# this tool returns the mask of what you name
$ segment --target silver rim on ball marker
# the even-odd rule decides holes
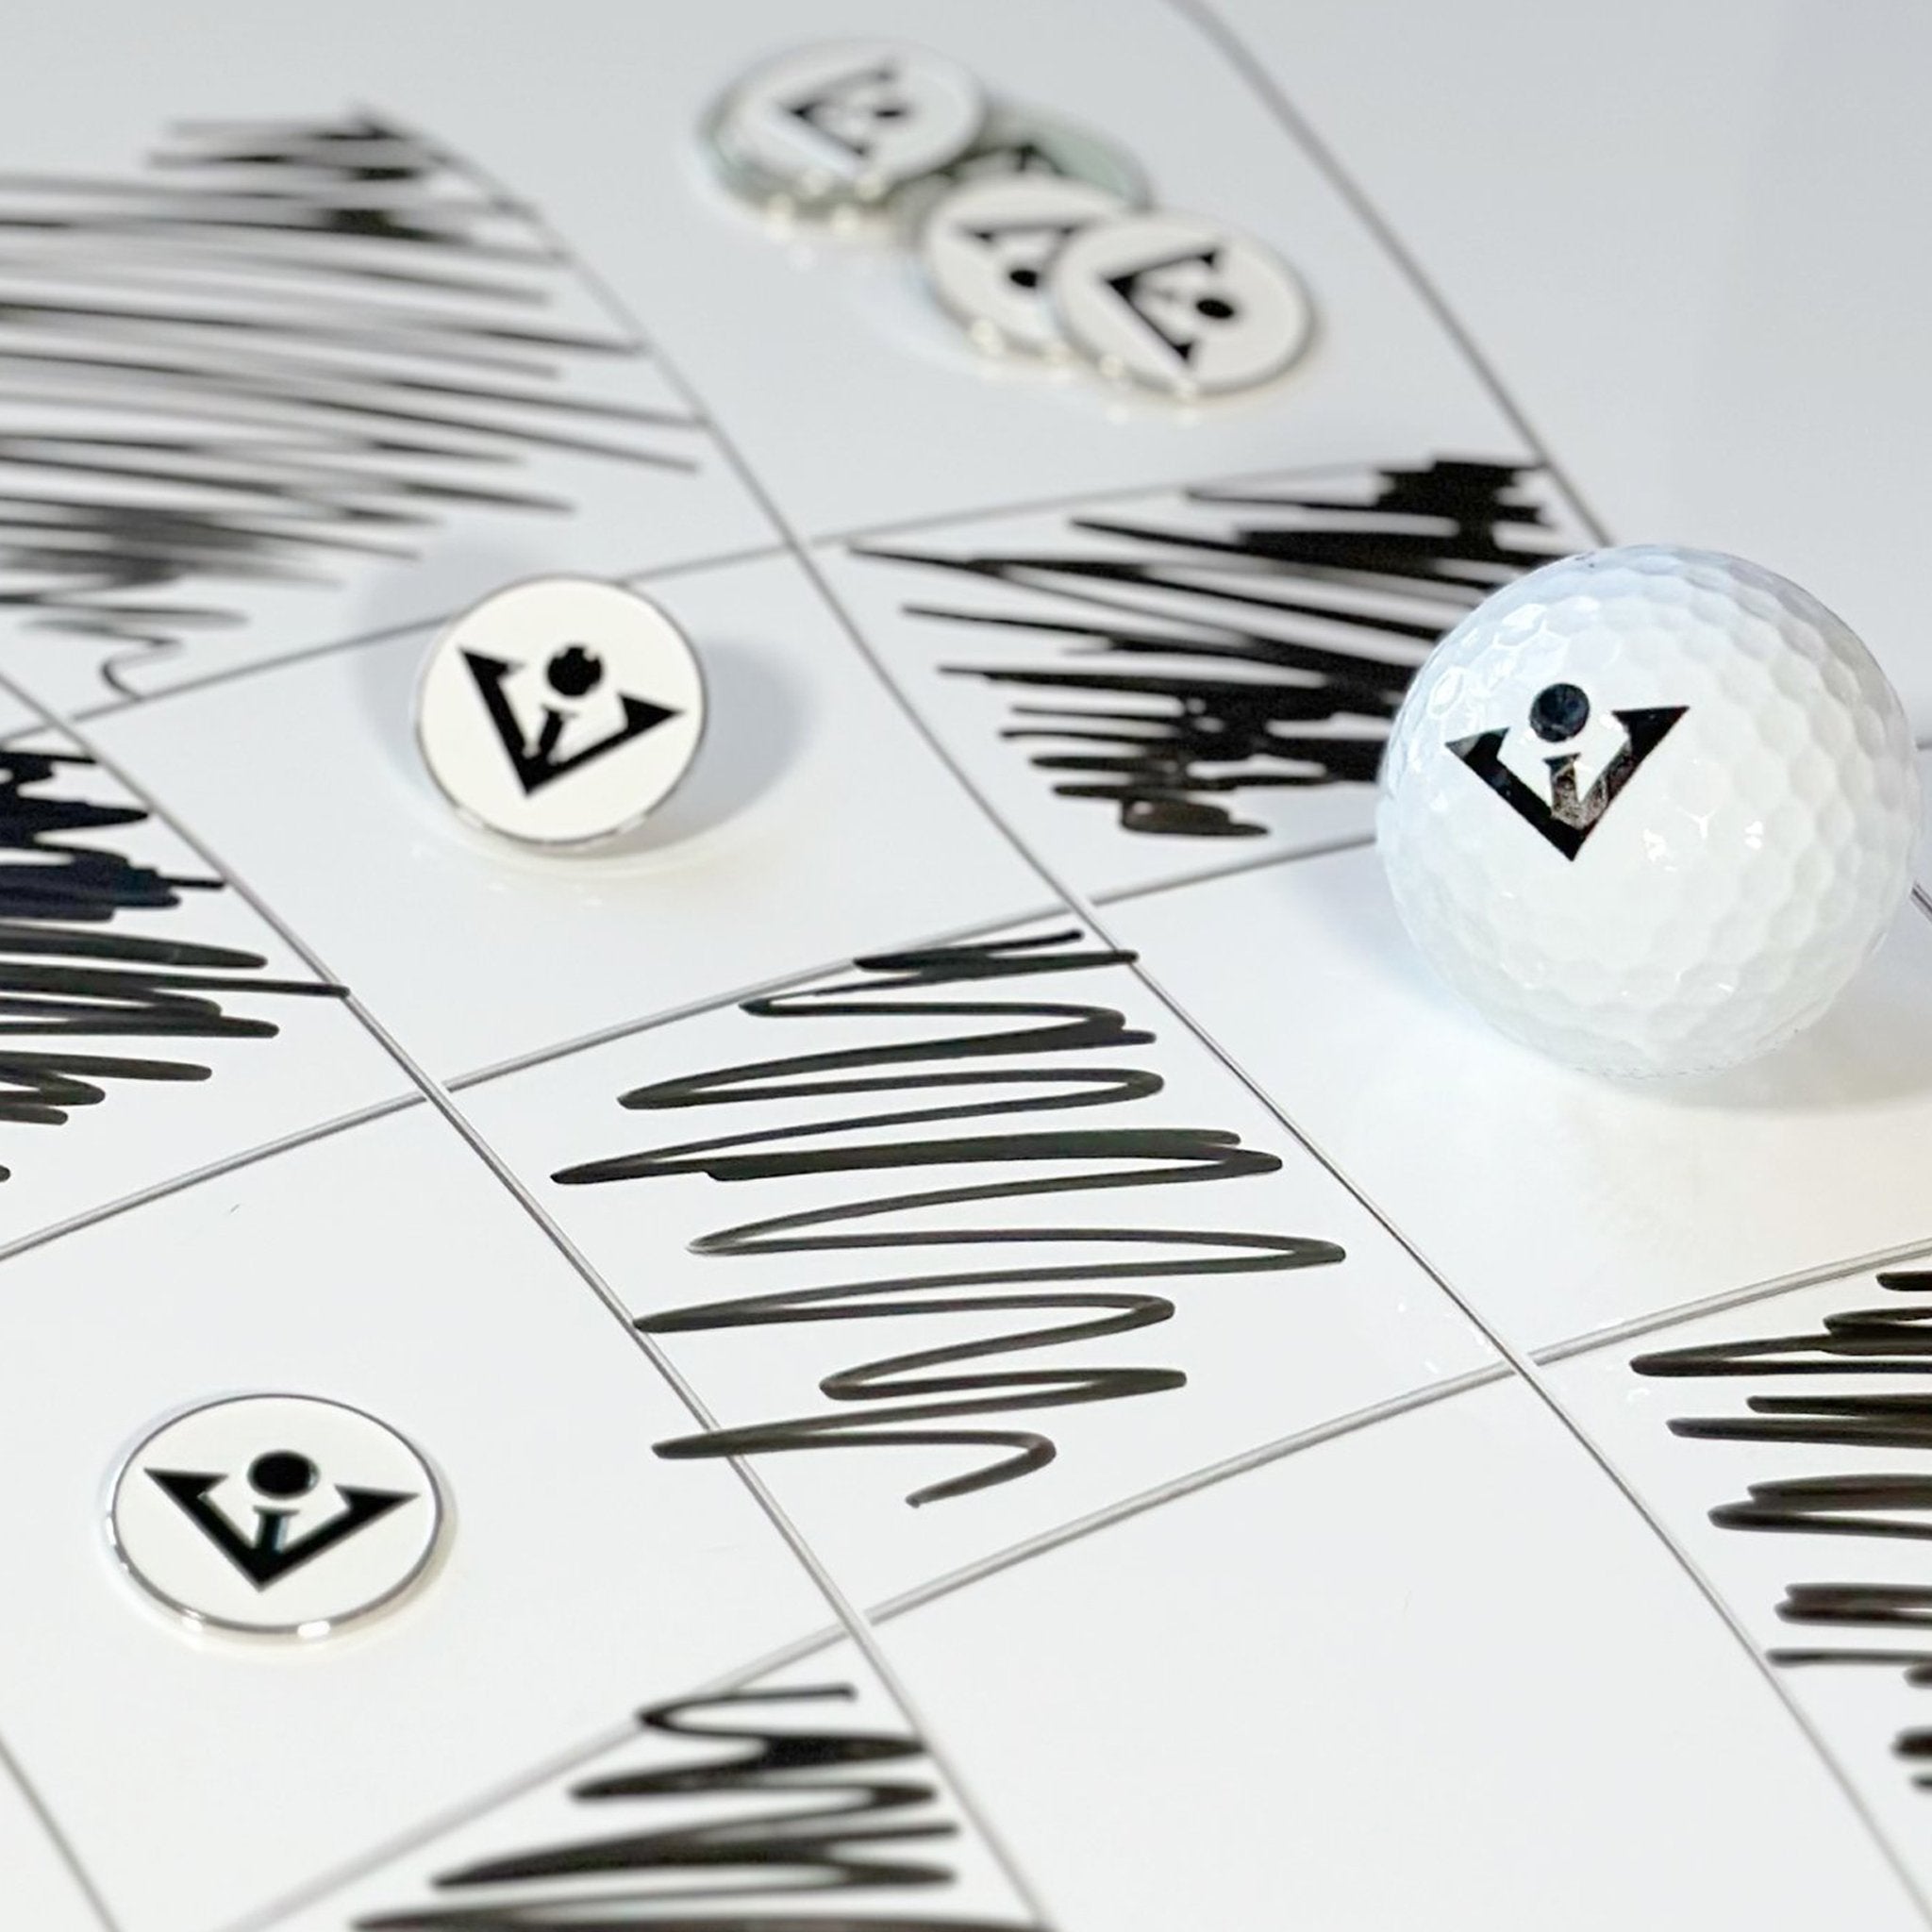
[[[912,45],[883,40],[816,46],[793,51],[758,67],[730,89],[706,118],[703,136],[721,175],[732,192],[767,206],[813,210],[878,203],[905,182],[927,175],[956,160],[978,139],[988,115],[985,97],[974,76],[955,63]]]
[[[1300,280],[1270,250],[1238,231],[1199,216],[1147,211],[1095,225],[1071,240],[1053,264],[1048,295],[1067,340],[1106,375],[1183,399],[1231,393],[1261,385],[1283,374],[1300,358],[1313,335],[1313,308]]]
[[[658,606],[639,593],[598,579],[558,576],[515,584],[484,599],[443,630],[429,651],[416,697],[416,737],[425,764],[440,791],[467,822],[525,845],[556,848],[595,846],[637,828],[688,774],[703,738],[707,708],[701,670],[687,638]]]
[[[920,252],[924,273],[938,301],[983,349],[1015,349],[1038,355],[1065,354],[1067,348],[1045,289],[1055,259],[1076,233],[1124,211],[1117,196],[1085,182],[1041,175],[1017,175],[974,182],[954,191],[931,209],[921,234]]]
[[[270,1638],[318,1639],[393,1605],[425,1577],[446,1537],[448,1515],[441,1487],[426,1458],[394,1428],[354,1407],[311,1396],[272,1393],[223,1397],[176,1413],[152,1428],[114,1473],[105,1526],[111,1554],[134,1583],[191,1629],[211,1628]]]

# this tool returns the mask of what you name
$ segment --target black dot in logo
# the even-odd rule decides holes
[[[1225,322],[1233,320],[1239,313],[1238,305],[1224,296],[1213,295],[1204,295],[1196,299],[1194,306],[1197,313],[1206,321]]]
[[[304,1494],[313,1488],[319,1476],[317,1466],[308,1458],[295,1452],[276,1451],[263,1454],[253,1461],[248,1470],[248,1481],[258,1493],[274,1497],[291,1498]]]
[[[1013,266],[1008,273],[1008,279],[1015,287],[1025,290],[1035,290],[1041,283],[1041,273],[1038,267],[1030,264]]]
[[[1575,737],[1588,724],[1591,713],[1590,702],[1582,690],[1570,683],[1557,683],[1545,688],[1537,694],[1530,707],[1529,723],[1535,733],[1546,741],[1559,742]]]
[[[550,659],[546,671],[547,680],[559,695],[569,698],[582,697],[601,680],[604,668],[600,658],[581,645],[573,643],[558,653]]]

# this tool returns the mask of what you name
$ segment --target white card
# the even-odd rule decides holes
[[[1916,1926],[1918,1907],[1739,1643],[1600,1472],[1519,1381],[1446,1398],[1170,1503],[1094,1538],[1038,1557],[886,1624],[883,1641],[1005,1840],[1068,1924],[1137,1931],[1305,1923],[1341,1932],[1474,1923],[1612,1932],[1639,1924]]]
[[[1924,1555],[1932,1516],[1932,1441],[1924,1411],[1932,1274],[1909,1263],[1770,1296],[1600,1346],[1545,1368],[1548,1382],[1729,1607],[1857,1797],[1878,1821],[1921,1886],[1932,1885],[1922,1828],[1932,1750],[1919,1670],[1931,1658],[1932,1585]]]
[[[31,1800],[25,1788],[0,1765],[0,1871],[5,1873],[9,1909],[25,1914],[23,1922],[50,1932],[98,1932],[100,1916],[58,1846],[49,1824]]]
[[[676,1912],[708,1925],[735,1910],[756,1924],[886,1925],[917,1932],[1041,1932],[1041,1927],[911,1721],[854,1644],[840,1641],[790,1666],[643,1708],[611,1740],[520,1793],[289,1919],[289,1932],[458,1932],[481,1915],[501,1914],[501,1923],[654,1924]]]
[[[1824,1021],[1774,1055],[1723,1074],[1687,1081],[1616,1083],[1563,1068],[1498,1036],[1436,981],[1401,931],[1374,850],[1363,848],[1144,896],[1108,908],[1108,929],[1143,951],[1149,970],[1488,1322],[1517,1346],[1541,1346],[1757,1283],[1924,1241],[1932,1230],[1919,1151],[1932,1129],[1932,923],[1908,904],[1891,935]]]
[[[1430,1278],[1156,1001],[1124,960],[1065,921],[872,959],[742,1009],[726,1007],[461,1091],[459,1104],[519,1172],[717,1419],[658,1448],[680,1460],[742,1449],[850,1597],[876,1604],[1281,1440],[1494,1364],[1494,1356]]]
[[[822,562],[884,665],[977,789],[1067,888],[1094,898],[1369,835],[1379,750],[1408,679],[1434,641],[1501,582],[1588,540],[1546,475],[1531,462],[1422,455],[1379,466],[1353,464],[894,531],[821,551]]]
[[[316,974],[260,915],[134,792],[64,734],[44,731],[13,738],[0,753],[0,976],[6,987],[0,1101],[0,1243],[8,1245],[186,1174],[414,1093],[407,1074],[343,1007],[341,987]]]
[[[0,1401],[30,1472],[8,1506],[8,1588],[0,1598],[0,1647],[49,1667],[8,1674],[0,1692],[0,1729],[127,1932],[193,1932],[268,1907],[331,1869],[605,1731],[625,1702],[673,1695],[823,1625],[828,1609],[798,1561],[730,1470],[666,1468],[650,1445],[686,1413],[662,1376],[485,1165],[425,1106],[185,1189],[8,1261]],[[437,1561],[404,1598],[318,1641],[190,1632],[118,1567],[105,1529],[110,1484],[125,1456],[168,1414],[211,1398],[254,1391],[318,1396],[359,1408],[408,1440],[435,1472],[448,1517]]]
[[[416,634],[217,684],[97,720],[97,738],[306,939],[423,1065],[448,1077],[844,957],[853,947],[1014,918],[1050,901],[1049,891],[937,760],[796,566],[773,559],[681,575],[652,590],[691,641],[707,681],[709,727],[690,774],[635,836],[588,852],[538,854],[464,824],[433,786],[412,740],[408,708],[428,638]],[[209,741],[233,748],[220,760],[201,754]]]

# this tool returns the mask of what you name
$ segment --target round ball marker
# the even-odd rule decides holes
[[[727,187],[755,202],[812,211],[881,201],[899,186],[954,162],[972,146],[986,122],[987,104],[977,82],[965,69],[923,49],[885,39],[815,46],[788,53],[755,69],[716,103],[705,125],[705,142]]]
[[[1043,175],[1017,175],[976,182],[956,190],[934,207],[921,233],[921,260],[937,299],[980,346],[991,350],[1009,348],[1036,354],[1064,353],[1066,346],[1045,291],[1052,265],[1072,239],[1094,223],[1117,216],[1124,207],[1115,195],[1083,182]]]
[[[1632,546],[1551,562],[1493,594],[1440,643],[1414,682],[1394,724],[1382,767],[1377,839],[1400,916],[1442,977],[1502,1032],[1577,1067],[1620,1076],[1714,1071],[1769,1051],[1821,1016],[1890,926],[1908,891],[1919,819],[1919,783],[1906,714],[1880,668],[1844,623],[1793,583],[1734,557],[1658,546]]]
[[[1313,310],[1298,279],[1260,243],[1217,223],[1188,215],[1150,211],[1093,225],[1070,241],[1054,262],[1047,291],[1067,340],[1107,375],[1182,399],[1230,393],[1266,383],[1292,366],[1313,333]]]
[[[918,228],[936,201],[958,188],[1015,177],[1080,181],[1109,193],[1122,209],[1146,208],[1152,200],[1151,184],[1138,160],[1118,143],[1081,125],[1022,105],[994,103],[978,138],[961,156],[941,169],[907,184],[894,197],[894,212],[903,216],[909,230]]]
[[[358,1409],[310,1397],[275,1394],[228,1398],[188,1411],[154,1430],[118,1471],[108,1523],[112,1550],[125,1570],[149,1594],[192,1625],[314,1639],[392,1602],[422,1575],[441,1536],[445,1514],[436,1479],[421,1455],[396,1432]]]
[[[438,787],[466,819],[525,844],[566,847],[594,843],[634,827],[668,795],[692,763],[704,728],[705,696],[698,663],[685,637],[658,607],[637,593],[594,578],[555,577],[518,584],[484,599],[444,630],[432,647],[419,688],[416,726],[422,755]]]

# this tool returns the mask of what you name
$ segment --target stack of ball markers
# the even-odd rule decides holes
[[[941,56],[893,42],[869,40],[801,49],[763,63],[728,89],[707,115],[702,135],[713,165],[731,191],[774,217],[816,219],[849,226],[881,213],[913,241],[935,299],[988,353],[1083,363],[1111,380],[1185,402],[1256,389],[1282,375],[1300,358],[1313,336],[1314,310],[1297,275],[1255,239],[1209,218],[1155,208],[1141,167],[1114,143],[1050,115],[991,100],[973,75]]]

